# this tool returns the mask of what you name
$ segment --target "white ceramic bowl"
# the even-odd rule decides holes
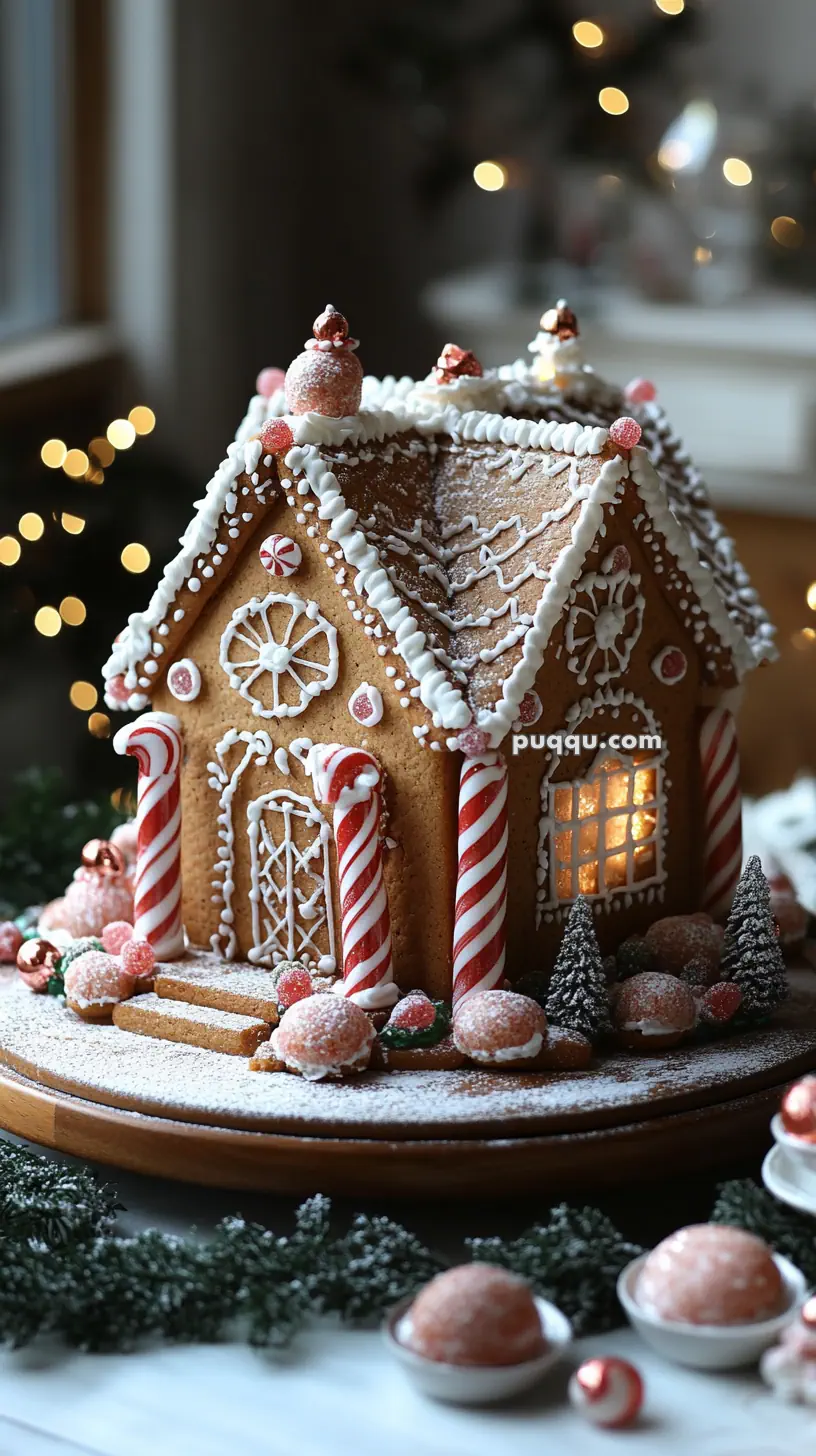
[[[771,1121],[771,1131],[776,1142],[785,1149],[812,1172],[816,1174],[816,1141],[810,1142],[800,1137],[793,1135],[786,1130],[782,1121],[781,1114],[777,1113]]]
[[[572,1328],[566,1316],[555,1306],[541,1298],[535,1298],[548,1348],[539,1358],[519,1364],[499,1367],[461,1366],[429,1360],[408,1348],[397,1338],[397,1327],[413,1301],[410,1297],[402,1301],[386,1316],[382,1328],[384,1339],[391,1353],[399,1362],[414,1385],[424,1394],[439,1400],[461,1405],[483,1405],[503,1401],[528,1389],[539,1382],[563,1356],[572,1339]]]
[[[630,1322],[645,1341],[667,1360],[702,1370],[720,1370],[735,1369],[755,1364],[763,1352],[774,1343],[804,1300],[807,1292],[807,1283],[801,1271],[782,1255],[774,1254],[774,1259],[788,1294],[788,1301],[782,1313],[765,1321],[725,1326],[700,1325],[664,1320],[645,1312],[635,1298],[637,1279],[647,1255],[641,1255],[629,1264],[620,1275],[617,1286],[618,1296]]]

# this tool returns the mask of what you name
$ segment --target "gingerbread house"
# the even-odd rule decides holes
[[[601,947],[609,949],[662,914],[727,909],[740,866],[739,764],[733,714],[744,674],[773,653],[772,632],[695,473],[642,380],[625,398],[583,366],[568,309],[546,315],[530,362],[484,375],[473,357],[450,347],[426,381],[365,380],[361,392],[345,323],[330,309],[317,322],[312,346],[288,372],[286,395],[269,372],[144,613],[132,615],[105,668],[108,704],[144,713],[145,730],[178,734],[181,812],[143,870],[153,929],[165,922],[178,949],[177,890],[161,881],[177,847],[180,853],[181,915],[189,942],[261,967],[294,958],[343,980],[341,989],[368,1008],[391,1003],[398,985],[450,1000],[552,963],[564,915],[580,892],[594,904]],[[150,814],[159,777],[176,781],[172,763],[152,775],[144,748],[139,813]]]

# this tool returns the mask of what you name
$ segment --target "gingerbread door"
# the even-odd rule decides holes
[[[284,789],[264,794],[247,804],[247,822],[250,852],[250,889],[252,940],[249,959],[257,964],[271,965],[282,959],[298,959],[310,966],[332,971],[336,965],[331,888],[330,826],[316,805],[306,796]]]

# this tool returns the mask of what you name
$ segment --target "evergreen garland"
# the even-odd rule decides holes
[[[720,979],[736,982],[742,992],[743,1001],[738,1014],[740,1021],[754,1023],[766,1020],[789,993],[781,945],[771,907],[770,887],[758,856],[752,856],[747,862],[739,880],[725,930],[720,971]]]
[[[595,929],[592,907],[586,898],[579,895],[572,906],[552,973],[545,1013],[552,1024],[579,1032],[594,1042],[609,1029],[609,1002],[604,967]]]
[[[80,860],[82,847],[91,838],[109,838],[113,828],[127,816],[112,807],[108,798],[75,802],[68,801],[65,782],[59,769],[29,768],[14,778],[5,807],[0,815],[0,919],[11,918],[24,907],[41,903],[62,894]]]
[[[730,1181],[721,1185],[711,1218],[713,1222],[738,1226],[761,1237],[777,1251],[788,1258],[801,1269],[810,1285],[816,1284],[816,1220],[780,1203],[765,1189],[747,1179]]]

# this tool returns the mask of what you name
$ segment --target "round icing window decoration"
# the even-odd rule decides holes
[[[569,669],[577,674],[578,682],[583,685],[591,678],[599,685],[604,685],[626,670],[634,647],[641,633],[645,604],[640,591],[640,575],[631,572],[629,554],[626,548],[616,547],[603,561],[600,572],[589,572],[576,583],[568,616],[565,636]]]
[[[323,616],[316,602],[303,600],[293,592],[287,595],[271,593],[262,599],[255,598],[235,611],[222,636],[219,659],[232,687],[250,704],[254,715],[265,718],[286,718],[300,715],[315,697],[333,687],[337,681],[339,662],[336,629]]]
[[[348,710],[354,721],[363,726],[370,727],[379,724],[383,716],[383,702],[380,690],[364,681],[354,692],[348,702]]]
[[[685,654],[678,648],[671,645],[661,650],[654,658],[651,663],[652,670],[659,681],[665,685],[672,685],[682,680],[685,676],[688,664]]]
[[[201,675],[199,669],[192,659],[182,658],[173,663],[167,671],[167,685],[173,697],[180,702],[190,702],[197,698],[201,689]]]
[[[259,556],[262,566],[270,575],[287,577],[295,574],[302,563],[302,554],[300,546],[289,537],[275,534],[266,537],[259,549]]]
[[[529,727],[538,722],[543,713],[543,705],[539,696],[534,690],[528,690],[524,695],[519,705],[518,716],[513,725],[513,730],[517,732],[525,727]]]

